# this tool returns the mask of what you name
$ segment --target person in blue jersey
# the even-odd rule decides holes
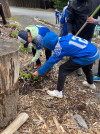
[[[67,7],[66,5],[63,9],[60,21],[60,27],[59,36],[61,37],[67,35],[67,18],[68,14],[67,11]]]
[[[71,35],[60,37],[52,31],[51,31],[46,34],[46,35],[43,39],[42,44],[45,48],[49,48],[47,49],[53,50],[53,52],[51,56],[49,58],[40,69],[33,73],[33,75],[37,76],[41,75],[41,76],[51,68],[54,64],[58,62],[65,56],[71,56],[72,58],[67,61],[59,67],[59,73],[57,85],[57,89],[52,91],[48,90],[47,89],[47,93],[51,96],[58,97],[58,98],[62,98],[63,97],[62,92],[62,88],[63,90],[65,80],[67,75],[68,75],[79,68],[82,67],[83,71],[86,76],[87,81],[84,81],[83,83],[84,85],[90,87],[88,88],[96,89],[96,87],[93,82],[93,78],[92,69],[93,64],[99,57],[99,52],[97,47],[91,43],[86,40],[76,36],[72,35]]]
[[[56,22],[56,25],[58,23],[59,24],[60,11],[57,10],[59,9],[55,9]]]
[[[24,32],[24,30],[19,31],[18,36],[19,41],[23,43],[25,48],[27,48],[29,43],[32,43],[32,48],[33,56],[34,56],[31,62],[32,68],[37,68],[41,66],[41,62],[39,58],[41,54],[42,49],[41,46],[43,37],[47,34],[46,33],[50,31],[47,27],[45,27],[38,25],[30,25],[26,27]],[[51,50],[47,49],[45,50],[46,60],[48,60],[51,55]],[[34,63],[36,62],[36,64],[34,67]]]

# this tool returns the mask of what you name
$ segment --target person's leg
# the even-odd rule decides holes
[[[59,16],[58,18],[58,25],[59,23]]]
[[[63,90],[65,80],[67,75],[68,75],[74,71],[81,67],[82,66],[74,62],[70,59],[71,60],[69,60],[63,64],[59,67],[59,73],[57,85],[57,90],[52,90],[54,91],[47,90],[47,92],[50,96],[59,97],[57,98],[62,98],[63,97],[62,94],[62,88]]]
[[[56,25],[57,23],[57,16],[56,18]]]
[[[99,59],[98,68],[98,72],[94,74],[97,75],[93,77],[93,80],[96,81],[100,81],[100,61]]]
[[[93,77],[92,68],[93,64],[88,65],[82,67],[82,68],[87,80],[87,81],[89,84],[93,84]]]
[[[74,62],[70,59],[71,60],[69,60],[63,64],[59,67],[59,72],[57,85],[57,89],[58,91],[62,91],[63,87],[64,87],[64,83],[67,75],[68,75],[74,71],[81,67],[82,66]]]
[[[98,75],[100,78],[100,61],[99,59],[98,68]]]
[[[36,52],[36,48],[35,50],[32,46],[32,50],[33,56],[34,56]],[[41,62],[39,58],[36,62],[36,64],[41,64]]]
[[[93,82],[93,77],[92,68],[93,64],[92,64],[82,67],[84,73],[86,77],[87,81],[84,81],[83,84],[84,85],[90,88],[95,89],[96,89],[96,87]]]
[[[45,52],[46,58],[47,61],[51,55],[52,52],[50,52],[52,51],[46,48]]]
[[[3,12],[2,5],[0,3],[0,14],[2,18],[3,22],[3,24],[6,24],[7,23]]]

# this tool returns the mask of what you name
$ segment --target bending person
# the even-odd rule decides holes
[[[60,38],[59,37],[58,35],[51,31],[50,33],[49,31],[43,39],[42,44],[45,48],[47,48],[54,51],[53,52],[52,56],[50,56],[49,61],[48,59],[40,69],[33,73],[33,75],[37,76],[42,75],[51,68],[54,64],[58,62],[65,56],[69,56],[73,57],[59,67],[59,73],[58,80],[57,89],[52,91],[48,90],[47,89],[47,93],[51,96],[58,97],[58,98],[62,98],[63,97],[62,92],[62,88],[63,90],[65,80],[67,75],[68,75],[79,68],[82,67],[84,73],[86,77],[87,81],[84,81],[83,83],[84,85],[90,87],[88,88],[96,89],[96,87],[93,82],[92,66],[93,66],[94,61],[98,59],[99,57],[99,52],[97,47],[91,43],[86,40],[83,39],[79,37],[72,35],[64,36]]]
[[[19,41],[23,43],[25,48],[27,48],[29,43],[32,43],[32,48],[33,56],[34,56],[31,62],[32,66],[32,68],[37,68],[41,66],[41,62],[39,58],[41,54],[42,50],[41,46],[43,37],[50,31],[47,27],[45,27],[38,25],[29,25],[29,26],[25,28],[25,32],[24,30],[19,31],[18,36]],[[47,49],[45,50],[46,60],[48,60],[51,55],[51,50]],[[36,62],[36,64],[34,67],[34,63]]]

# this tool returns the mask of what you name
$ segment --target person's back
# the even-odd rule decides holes
[[[68,33],[73,33],[75,35],[78,31],[83,25],[89,16],[91,16],[91,15],[100,4],[100,0],[73,0],[69,6],[68,11],[69,9],[68,14],[67,23],[67,27]],[[83,38],[89,40],[92,38],[94,31],[95,25],[93,24],[87,24],[87,25],[81,32],[78,36]],[[100,14],[100,10],[94,17],[96,19]]]

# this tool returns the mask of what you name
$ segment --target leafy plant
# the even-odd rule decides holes
[[[27,48],[24,48],[24,44],[20,43],[19,51],[24,52],[30,52],[31,47],[30,49],[29,45]]]
[[[19,73],[19,81],[25,82],[23,83],[28,86],[29,85],[33,85],[34,84],[36,79],[37,79],[37,76],[33,76],[34,71],[35,70],[31,68],[31,65],[27,65],[26,67],[20,68]]]
[[[19,30],[20,30],[19,26],[15,24],[9,24],[8,27],[11,28],[10,36],[14,38],[17,38]]]
[[[18,21],[18,18],[16,17],[12,17],[8,19],[12,20],[17,21]]]

